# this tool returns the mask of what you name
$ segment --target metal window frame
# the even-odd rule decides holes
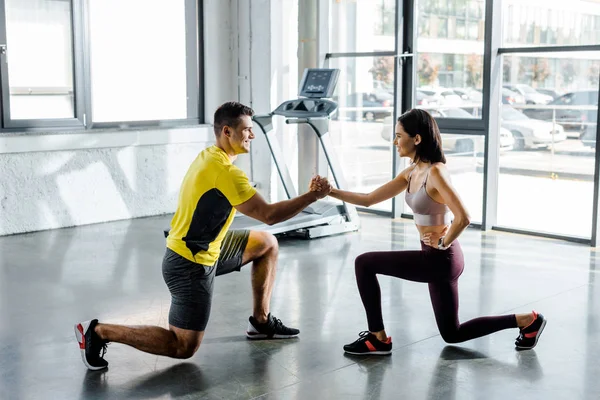
[[[202,124],[205,120],[204,100],[204,59],[203,2],[196,0],[185,0],[187,96],[187,117],[182,119],[93,122],[91,98],[90,28],[89,19],[89,0],[69,0],[71,7],[73,74],[74,117],[63,119],[11,119],[10,106],[10,91],[7,58],[10,54],[10,46],[7,50],[7,54],[0,55],[0,94],[2,117],[0,132],[55,131],[71,130],[75,131],[114,128],[157,127],[163,128]],[[7,44],[6,11],[6,0],[0,0],[0,44]]]
[[[576,45],[572,46],[542,46],[520,47],[498,47],[498,54],[531,53],[548,53],[571,52],[594,51],[600,51],[600,45]]]
[[[0,79],[2,106],[2,131],[5,128],[12,131],[17,130],[22,131],[31,128],[35,129],[46,128],[83,128],[84,112],[84,105],[82,96],[80,95],[84,90],[84,83],[81,78],[83,42],[82,38],[83,26],[81,18],[81,2],[77,0],[69,0],[71,15],[72,58],[73,78],[73,118],[41,119],[12,119],[10,107],[10,93],[8,63],[8,59],[12,48],[8,45],[7,36],[6,0],[0,0],[0,41],[6,48],[5,54],[0,55]]]
[[[494,126],[500,126],[500,94],[503,83],[502,69],[503,55],[524,55],[545,53],[600,52],[600,45],[548,46],[510,47],[502,47],[502,27],[503,9],[500,1],[487,0],[486,13],[486,39],[484,55],[489,59],[487,69],[484,61],[484,88],[489,87],[494,96],[484,96],[484,101],[488,100],[489,104],[483,109],[488,111],[487,116],[484,111],[487,129]],[[486,147],[484,171],[485,186],[484,199],[484,222],[481,229],[490,229],[499,231],[543,237],[590,245],[594,247],[598,246],[600,238],[600,209],[599,205],[600,191],[600,131],[597,123],[596,128],[596,143],[594,169],[594,180],[592,214],[592,229],[590,238],[571,235],[565,235],[497,225],[498,182],[499,174],[499,160],[497,138],[492,138]],[[600,106],[597,115],[597,121],[600,121]],[[486,86],[486,78],[489,82]],[[489,22],[487,16],[491,17]]]

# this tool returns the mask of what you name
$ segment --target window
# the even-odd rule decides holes
[[[9,95],[8,108],[10,117],[15,120],[36,119],[66,119],[75,117],[73,64],[72,17],[71,3],[67,1],[25,0],[5,0],[7,46],[10,56],[6,58],[8,62],[8,89]]]
[[[456,7],[446,5],[442,8],[432,6],[432,0],[418,0],[419,20],[417,30],[417,56],[416,61],[417,83],[417,92],[415,97],[415,106],[423,108],[431,112],[441,109],[440,118],[463,118],[463,112],[446,112],[450,110],[460,110],[480,120],[481,116],[483,75],[483,34],[479,34],[479,25],[483,26],[483,11],[485,0],[466,0]],[[454,15],[449,17],[442,15],[449,13]]]
[[[597,21],[600,16],[600,3],[595,1],[576,0],[575,4],[561,0],[548,0],[542,3],[545,5],[530,6],[530,2],[519,0],[503,0],[503,4],[505,17],[503,47],[549,46],[564,45],[589,45],[600,44]]]
[[[187,103],[185,2],[181,0],[126,0],[90,0],[91,93],[93,122],[135,121],[154,120],[183,119],[188,117]],[[135,30],[131,27],[132,21],[136,21]]]
[[[201,118],[201,83],[199,71],[201,53],[198,24],[201,3],[194,0],[155,0],[151,2],[140,0],[4,0],[5,21],[0,21],[0,37],[6,36],[6,46],[1,58],[3,128],[27,129],[32,128],[92,127],[94,123],[114,124],[159,123],[165,125],[179,122],[199,122]]]
[[[338,111],[332,118],[330,129],[331,137],[350,191],[369,192],[389,181],[392,168],[392,154],[394,122],[393,117],[394,97],[394,57],[345,57],[331,59],[329,67],[340,69],[340,76],[333,100],[338,103]],[[390,200],[373,206],[373,209],[391,211],[392,201]]]
[[[503,94],[501,116],[501,129],[509,131],[514,141],[513,149],[500,154],[500,171],[498,189],[498,226],[585,238],[589,238],[592,230],[593,181],[595,160],[595,146],[598,99],[598,63],[600,52],[578,52],[569,54],[552,53],[505,55],[503,63],[505,67],[503,87],[514,94],[507,96]]]
[[[331,26],[330,30],[331,40],[330,53],[392,51],[395,49],[395,17],[396,9],[395,0],[336,0],[331,2]]]

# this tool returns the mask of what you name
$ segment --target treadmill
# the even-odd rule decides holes
[[[311,127],[319,140],[337,188],[342,189],[347,188],[342,169],[334,152],[329,131],[329,118],[337,109],[337,104],[330,100],[336,86],[340,71],[336,69],[315,69],[305,69],[301,82],[298,99],[285,101],[268,115],[255,115],[252,120],[258,125],[265,136],[285,192],[289,199],[297,197],[296,191],[272,125],[273,116],[285,116],[287,124],[305,124]],[[237,212],[230,229],[245,229],[266,231],[279,236],[285,235],[309,239],[359,230],[360,223],[356,209],[353,205],[343,202],[342,204],[319,200],[289,220],[269,226]]]

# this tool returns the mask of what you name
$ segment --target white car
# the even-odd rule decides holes
[[[436,99],[437,104],[448,105],[457,105],[462,103],[463,101],[460,95],[455,92],[451,89],[444,88],[440,87],[431,87],[425,86],[423,87],[419,87],[418,90],[427,96],[431,98]]]
[[[506,84],[502,87],[521,94],[524,98],[527,104],[547,104],[553,100],[553,97],[545,94],[540,93],[530,86],[525,84],[516,84],[512,85],[510,84]]]
[[[554,125],[550,122],[543,121],[530,118],[521,112],[507,105],[503,105],[501,116],[501,126],[510,131],[515,140],[514,147],[515,150],[522,150],[528,148],[547,148],[554,143],[558,143],[567,139],[566,133],[561,125],[557,124]]]
[[[485,140],[484,136],[478,135],[442,134],[441,133],[442,143],[442,148],[444,152],[450,152],[458,154],[482,154],[485,150]],[[500,128],[500,151],[507,151],[513,149],[515,141],[511,132],[504,128]],[[393,141],[393,130],[392,117],[385,117],[383,127],[381,133],[381,137],[388,142]]]

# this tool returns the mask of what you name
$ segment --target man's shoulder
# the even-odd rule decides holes
[[[199,155],[198,159],[201,165],[207,168],[227,169],[230,164],[225,161],[219,154],[211,150],[211,146],[209,148],[202,150]]]

